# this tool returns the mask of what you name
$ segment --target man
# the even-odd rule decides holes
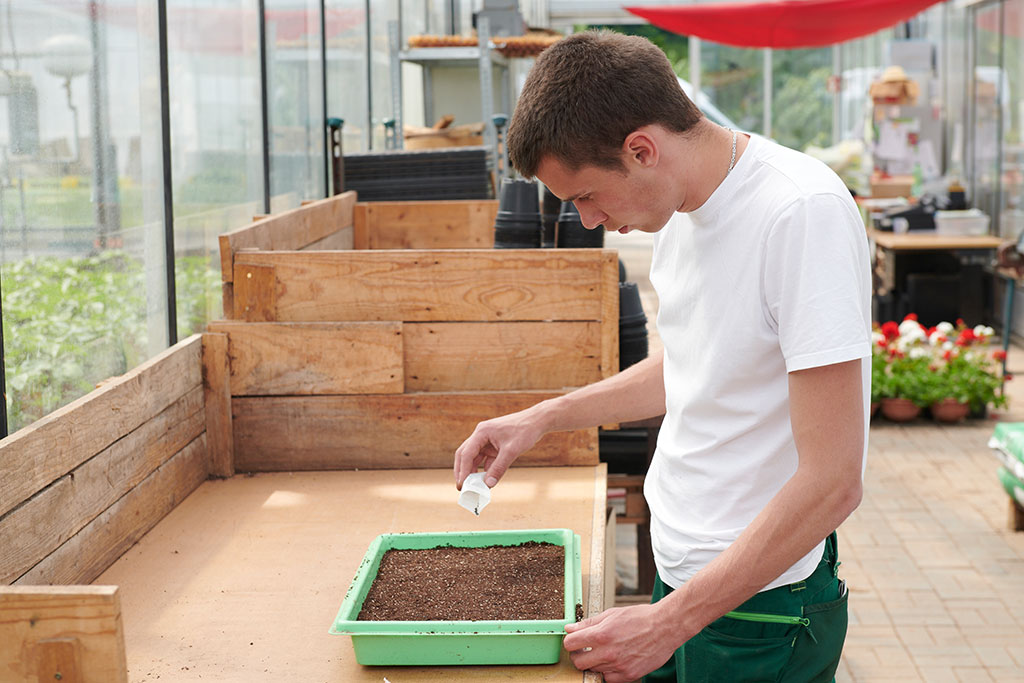
[[[644,678],[648,681],[832,681],[848,625],[845,586],[837,577],[835,529],[859,505],[866,450],[870,368],[870,282],[866,235],[857,210],[841,181],[824,164],[764,139],[727,130],[706,120],[682,92],[666,57],[644,38],[589,32],[572,36],[544,51],[529,74],[508,132],[509,159],[524,176],[535,176],[560,198],[574,201],[587,228],[655,233],[651,278],[659,297],[658,329],[665,351],[605,380],[510,415],[482,422],[454,454],[456,484],[482,466],[492,488],[514,460],[546,433],[666,414],[644,488],[651,511],[651,537],[658,574],[652,604],[609,610],[568,627],[564,644],[577,668],[603,672],[608,683]]]

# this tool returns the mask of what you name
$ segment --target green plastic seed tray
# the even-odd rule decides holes
[[[485,665],[553,664],[559,660],[565,624],[576,621],[577,605],[582,606],[582,576],[580,552],[580,536],[567,529],[545,529],[541,530],[499,530],[495,531],[382,534],[372,542],[343,601],[330,633],[350,635],[357,662],[364,665]],[[514,546],[530,541],[545,542],[566,548],[565,561],[564,615],[557,620],[457,621],[357,621],[364,601],[376,576],[384,553],[390,549],[425,549],[443,546],[463,547]]]

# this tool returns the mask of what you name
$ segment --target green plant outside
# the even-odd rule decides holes
[[[4,344],[9,432],[13,432],[92,390],[99,380],[125,373],[146,359],[148,346],[146,314],[145,275],[142,261],[122,251],[107,251],[95,256],[64,258],[32,257],[3,265],[2,274]],[[208,317],[209,301],[219,299],[220,274],[203,255],[176,258],[177,311],[179,339],[203,328]]]

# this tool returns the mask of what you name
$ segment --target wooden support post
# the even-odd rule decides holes
[[[24,683],[56,680],[65,683],[126,683],[127,677],[124,634],[117,586],[42,586],[14,587],[2,586],[0,590],[0,671],[5,682]]]
[[[231,404],[230,375],[227,334],[205,333],[203,337],[203,381],[205,404],[207,443],[210,459],[210,475],[218,477],[230,477],[234,475],[233,452],[233,440],[231,420]]]
[[[1008,523],[1010,530],[1019,532],[1024,530],[1024,507],[1013,498],[1009,498]]]
[[[272,321],[276,319],[276,310],[277,306],[275,286],[276,280],[274,266],[247,265],[236,268],[233,294],[234,314],[231,318],[253,322]]]

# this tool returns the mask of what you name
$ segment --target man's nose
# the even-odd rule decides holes
[[[576,207],[579,213],[581,222],[586,229],[595,229],[609,218],[602,212],[598,210],[586,207],[582,207],[577,204]]]

